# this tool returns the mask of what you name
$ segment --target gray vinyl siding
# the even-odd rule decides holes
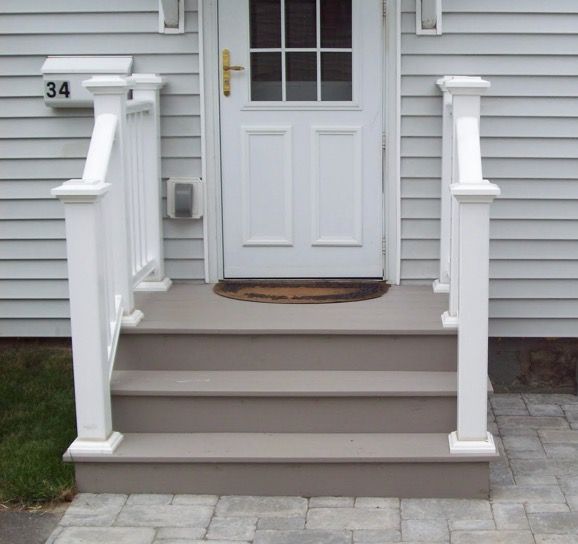
[[[441,119],[441,96],[434,82],[442,75],[477,75],[489,80],[493,87],[482,100],[482,119],[481,126],[484,175],[502,188],[502,197],[493,204],[491,228],[491,278],[490,333],[495,336],[578,336],[578,3],[565,0],[443,0],[443,36],[417,36],[415,32],[415,0],[402,0],[402,281],[408,283],[428,282],[437,277],[439,266]]]
[[[482,143],[485,176],[500,185],[504,196],[493,205],[491,232],[491,334],[518,336],[578,336],[578,3],[565,0],[444,0],[443,36],[415,36],[415,0],[402,0],[402,282],[423,284],[437,277],[439,253],[441,98],[434,81],[445,74],[480,75],[490,80],[493,87],[482,103]],[[50,188],[81,174],[93,121],[91,111],[48,109],[43,104],[40,68],[47,54],[134,55],[134,71],[161,73],[168,81],[162,95],[163,177],[200,175],[200,117],[197,1],[186,0],[187,18],[185,35],[157,34],[158,0],[99,0],[95,3],[76,0],[0,0],[0,336],[60,336],[69,334],[64,226],[61,204],[50,197]],[[200,279],[203,275],[202,223],[164,219],[167,274],[176,279]]]
[[[81,176],[93,123],[92,110],[52,110],[43,105],[40,69],[47,55],[134,55],[134,72],[162,74],[167,82],[161,97],[162,127],[162,176],[200,176],[200,111],[197,0],[186,0],[186,33],[179,35],[158,34],[158,0],[100,0],[93,2],[74,0],[0,0],[0,336],[60,336],[69,334],[69,316],[66,253],[62,204],[50,196],[50,190],[67,179]],[[201,222],[165,220],[165,253],[167,274],[174,279],[200,279],[204,277]]]

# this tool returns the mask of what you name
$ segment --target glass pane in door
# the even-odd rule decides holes
[[[276,48],[281,47],[281,0],[250,0],[250,30],[251,38],[250,40],[251,48]]]
[[[259,52],[251,53],[251,99],[254,101],[282,101],[282,76],[281,53]]]
[[[321,48],[352,48],[352,4],[351,0],[320,0],[321,25]]]
[[[321,97],[322,101],[352,101],[352,54],[348,52],[323,52],[321,55]]]
[[[285,0],[285,48],[316,48],[317,44],[316,36],[317,32],[316,16],[317,4],[317,0]]]
[[[317,54],[314,52],[291,52],[286,54],[286,72],[287,76],[286,87],[286,99],[289,101],[317,101]]]

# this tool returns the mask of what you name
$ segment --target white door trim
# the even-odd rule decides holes
[[[199,0],[199,40],[201,127],[202,176],[205,181],[206,194],[203,227],[205,270],[205,282],[215,283],[224,277],[222,230],[220,125],[220,65],[218,41],[218,0]],[[398,284],[400,279],[400,182],[401,83],[401,34],[401,0],[384,1],[387,11],[385,38],[386,43],[384,108],[386,152],[384,156],[384,236],[386,241],[385,278],[391,283]]]
[[[384,10],[386,10],[385,33],[385,57],[384,122],[385,147],[383,172],[384,176],[384,203],[385,277],[389,283],[399,284],[401,277],[401,130],[401,0],[384,0]]]

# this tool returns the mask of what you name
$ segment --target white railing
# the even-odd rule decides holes
[[[159,96],[162,79],[153,75],[136,74],[128,78],[104,76],[91,78],[83,84],[93,93],[95,121],[88,154],[82,178],[68,181],[51,192],[64,203],[66,230],[71,323],[78,437],[68,450],[71,456],[111,454],[123,436],[112,430],[110,380],[121,326],[136,326],[144,315],[134,305],[134,290],[167,290],[171,282],[164,277],[161,224]],[[129,100],[128,95],[132,91],[133,98]]]
[[[490,205],[500,193],[499,187],[483,179],[480,134],[480,97],[490,86],[489,82],[477,77],[447,76],[437,82],[444,94],[442,160],[440,278],[433,283],[435,292],[449,292],[449,309],[442,315],[443,326],[458,329],[458,407],[457,430],[449,435],[450,451],[456,454],[470,454],[491,453],[496,451],[493,437],[487,430],[488,330],[489,304],[489,271]]]

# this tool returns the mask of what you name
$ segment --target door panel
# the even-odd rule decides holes
[[[313,190],[312,195],[312,214],[311,221],[313,228],[312,245],[317,246],[362,246],[362,182],[361,127],[312,127],[312,144],[313,150],[311,180]]]
[[[293,180],[292,171],[292,143],[290,126],[281,126],[255,127],[243,126],[241,184],[242,182],[243,247],[258,246],[293,246],[292,209]],[[276,183],[271,183],[271,171],[276,172]]]
[[[230,81],[230,91],[226,96],[222,65],[221,128],[223,228],[225,278],[278,277],[382,277],[382,98],[382,17],[380,0],[219,0],[219,39],[221,51],[228,50],[232,69],[225,74]]]

